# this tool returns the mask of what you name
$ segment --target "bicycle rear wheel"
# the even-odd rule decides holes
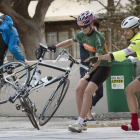
[[[29,79],[29,71],[26,67],[26,66],[27,65],[22,62],[9,62],[11,63],[7,63],[0,67],[0,104],[6,103],[8,101],[10,97],[14,97],[15,96],[17,91],[17,87],[23,86],[26,85]]]
[[[65,80],[60,81],[56,89],[51,96],[47,102],[42,112],[42,113],[39,118],[39,125],[42,126],[46,124],[53,116],[55,112],[56,112],[63,100],[66,94],[69,87],[69,83],[70,83],[69,79],[65,79]]]
[[[35,112],[34,112],[31,100],[27,97],[28,98],[21,98],[23,99],[22,102],[20,98],[21,103],[22,107],[23,107],[25,112],[33,126],[39,130],[39,127],[36,120]]]

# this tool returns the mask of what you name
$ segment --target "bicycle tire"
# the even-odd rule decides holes
[[[42,126],[46,124],[53,116],[55,112],[56,112],[63,100],[66,94],[69,87],[69,83],[70,83],[69,79],[65,79],[65,80],[59,82],[60,87],[59,85],[58,89],[55,90],[47,102],[42,112],[42,113],[39,118],[39,125]],[[59,92],[60,89],[60,94],[58,94]],[[52,104],[55,103],[54,105]]]
[[[25,113],[34,127],[35,128],[39,130],[39,127],[37,123],[35,115],[32,109],[31,104],[30,105],[31,101],[29,98],[23,98],[22,105],[24,107],[25,111]],[[29,101],[30,100],[30,102]]]
[[[15,96],[16,96],[17,91],[17,87],[23,86],[26,85],[29,80],[30,75],[29,71],[26,67],[26,64],[22,62],[10,62],[8,63],[7,63],[0,67],[0,104],[7,103],[5,102],[9,101],[10,96],[11,98]]]

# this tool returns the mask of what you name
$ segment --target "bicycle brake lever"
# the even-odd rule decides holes
[[[55,63],[60,59],[61,55],[59,55],[56,60],[53,61],[53,63]]]
[[[56,63],[65,52],[65,50],[61,51],[63,52],[60,52],[59,56],[56,58],[57,59],[52,62],[55,63]]]

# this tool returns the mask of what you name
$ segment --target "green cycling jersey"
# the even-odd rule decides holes
[[[74,42],[82,42],[84,47],[89,53],[90,57],[96,56],[95,55],[95,53],[102,53],[103,55],[108,53],[108,50],[106,45],[105,40],[102,34],[99,32],[95,30],[94,31],[94,32],[90,34],[89,35],[85,34],[81,31],[74,36],[73,39]],[[98,65],[101,66],[109,66],[109,68],[112,64],[112,62],[110,61],[102,60],[100,64]]]

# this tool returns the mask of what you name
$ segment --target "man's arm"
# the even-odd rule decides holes
[[[110,54],[104,55],[99,58],[99,60],[113,60],[120,61],[120,62],[125,60],[128,56],[138,51],[140,51],[140,46],[139,48],[140,44],[140,41],[139,40],[135,40],[137,41],[131,42],[131,43],[128,47],[122,50],[114,52]]]
[[[91,62],[95,63],[99,60],[115,60],[121,62],[125,60],[128,56],[136,52],[139,52],[140,50],[140,46],[139,48],[140,44],[140,41],[139,40],[135,40],[137,41],[131,42],[131,43],[128,47],[122,50],[114,52],[109,54],[103,55],[99,57],[95,57],[89,58],[84,62],[93,61]]]
[[[127,55],[125,51],[127,49],[123,49],[125,50],[122,50],[111,53],[104,55],[100,56],[98,60],[114,60],[122,62],[123,61],[126,59]],[[129,56],[130,54],[130,53],[128,54]],[[131,54],[132,54],[133,53],[131,53]]]
[[[120,62],[124,61],[127,57],[128,56],[134,53],[136,51],[134,51],[130,48],[129,47],[123,50],[118,51],[111,53],[99,56],[100,57],[93,57],[86,60],[85,62],[92,61],[94,63],[95,63],[100,60],[115,60]]]
[[[98,60],[113,60],[114,58],[113,54],[111,53],[108,54],[99,56]]]
[[[11,34],[8,45],[9,51],[13,54],[16,59],[24,62],[25,60],[25,58],[22,54],[19,48],[19,40],[18,36],[12,36]]]

